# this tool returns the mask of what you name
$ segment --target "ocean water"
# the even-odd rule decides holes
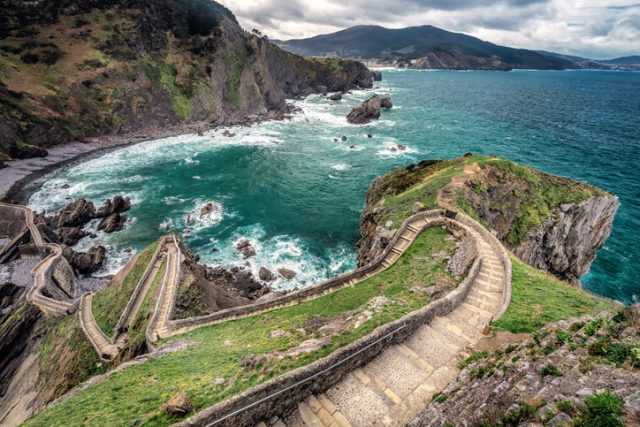
[[[293,281],[279,280],[274,286],[286,288],[305,286],[355,267],[355,244],[359,235],[359,217],[365,203],[365,192],[374,178],[388,171],[419,160],[457,157],[467,152],[497,155],[553,173],[589,182],[619,195],[621,203],[612,234],[582,282],[588,290],[628,303],[640,301],[640,141],[640,73],[576,71],[552,72],[430,72],[389,70],[376,89],[349,94],[340,102],[331,102],[317,95],[295,103],[303,110],[290,121],[265,123],[249,128],[232,128],[233,137],[222,136],[222,130],[146,142],[98,156],[81,164],[54,173],[30,199],[30,206],[37,210],[56,210],[81,195],[99,204],[104,198],[122,194],[132,197],[131,219],[123,232],[107,235],[98,232],[97,241],[109,247],[109,260],[102,274],[113,273],[129,256],[127,248],[139,250],[167,231],[181,232],[185,241],[208,265],[248,265],[256,274],[260,267],[292,269],[298,273]],[[344,119],[349,110],[373,93],[391,94],[395,107],[371,125],[351,126]],[[235,251],[235,243],[246,237],[255,247],[258,255],[246,261]],[[219,209],[205,218],[200,218],[200,206],[213,201]],[[85,239],[80,247],[94,245],[96,240]],[[393,151],[396,144],[406,145],[406,151]]]

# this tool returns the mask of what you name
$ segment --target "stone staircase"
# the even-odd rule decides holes
[[[269,425],[285,425],[291,427],[349,426],[358,427],[404,425],[421,412],[432,398],[433,394],[445,387],[458,373],[457,363],[471,354],[471,349],[483,336],[483,330],[488,322],[502,310],[505,274],[510,273],[510,264],[505,265],[501,247],[486,234],[465,225],[466,230],[477,240],[482,261],[481,268],[464,302],[445,316],[437,317],[431,322],[422,326],[404,343],[390,347],[370,363],[352,372],[323,394],[312,396],[300,403],[296,412],[285,420],[270,420]],[[410,238],[415,229],[408,228],[406,237]],[[399,251],[403,244],[399,243]]]

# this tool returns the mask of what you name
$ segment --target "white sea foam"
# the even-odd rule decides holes
[[[393,140],[388,140],[383,142],[383,148],[378,150],[377,155],[380,157],[395,157],[419,152],[416,149],[409,146],[404,145],[402,149],[402,144],[398,144]]]
[[[332,166],[332,169],[338,171],[345,171],[351,169],[351,165],[344,163],[339,163]]]

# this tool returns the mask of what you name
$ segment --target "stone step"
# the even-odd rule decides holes
[[[472,343],[467,337],[459,335],[448,328],[449,322],[448,320],[442,317],[436,317],[429,325],[430,327],[448,338],[449,340],[458,344],[461,348],[465,348]]]
[[[365,371],[383,391],[388,398],[395,404],[401,404],[401,399],[405,397],[421,384],[426,381],[433,370],[431,366],[423,364],[421,366],[414,358],[407,356],[408,352],[405,350],[401,351],[396,345],[386,350],[379,356],[367,365]]]
[[[452,341],[447,337],[439,333],[432,328],[426,327],[421,327],[409,338],[405,342],[406,346],[418,355],[432,367],[431,372],[436,369],[449,363],[452,357],[454,357],[460,348],[456,343]]]

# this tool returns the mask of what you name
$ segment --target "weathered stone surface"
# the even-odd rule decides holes
[[[163,405],[162,409],[168,413],[172,415],[183,415],[191,411],[193,407],[185,392],[180,392],[173,397],[166,403]]]
[[[268,269],[265,267],[261,267],[258,274],[259,279],[266,282],[270,282],[276,280],[277,277]]]
[[[626,425],[637,425],[640,419],[631,407],[639,398],[637,392],[640,388],[640,375],[629,359],[618,367],[607,360],[607,356],[597,355],[598,342],[611,342],[617,344],[635,342],[640,326],[637,319],[630,316],[621,323],[611,321],[612,315],[601,316],[613,326],[602,326],[593,336],[587,333],[584,326],[594,318],[571,319],[546,326],[537,334],[537,338],[514,344],[505,345],[500,351],[474,362],[460,372],[457,378],[441,391],[446,398],[444,402],[432,401],[420,415],[410,423],[410,427],[439,427],[448,423],[452,425],[498,424],[502,416],[510,410],[517,410],[523,402],[529,404],[535,412],[521,419],[518,425],[530,425],[541,426],[545,418],[554,416],[546,425],[567,425],[578,412],[585,410],[585,401],[590,396],[605,390],[615,393],[624,400],[623,419]],[[560,370],[561,376],[543,375],[542,368],[552,366]],[[558,402],[566,400],[577,410],[564,413],[558,406]],[[565,332],[565,342],[559,341],[558,332]]]
[[[82,227],[88,222],[96,217],[95,207],[92,203],[87,201],[83,198],[81,198],[62,209],[60,212],[54,219],[53,223],[56,228],[63,227]]]
[[[285,268],[279,268],[278,271],[281,276],[287,280],[291,280],[292,279],[296,276],[296,272],[292,270]]]
[[[381,108],[385,108],[388,109],[393,107],[389,94],[383,97],[377,96],[377,95],[365,101],[359,106],[353,109],[347,116],[347,121],[352,124],[365,124],[370,122],[374,119],[378,119],[380,116]]]
[[[107,233],[111,233],[113,232],[122,230],[127,220],[127,217],[118,213],[113,213],[107,217],[103,218],[100,222],[98,226],[98,230],[103,230]]]
[[[343,95],[342,92],[337,92],[328,97],[330,100],[335,101],[339,101],[341,100]]]
[[[236,245],[236,250],[241,254],[242,254],[244,259],[247,259],[251,257],[256,255],[256,252],[254,248],[251,244],[249,240],[245,239],[241,239]]]
[[[110,199],[106,199],[103,204],[103,206],[99,208],[96,214],[96,217],[106,217],[111,215],[115,213],[121,213],[126,211],[130,209],[131,205],[130,198],[118,195]]]
[[[99,270],[103,265],[106,254],[106,249],[102,246],[94,246],[86,252],[77,252],[67,247],[63,247],[63,255],[67,260],[74,270],[80,274],[87,275],[91,274]]]

